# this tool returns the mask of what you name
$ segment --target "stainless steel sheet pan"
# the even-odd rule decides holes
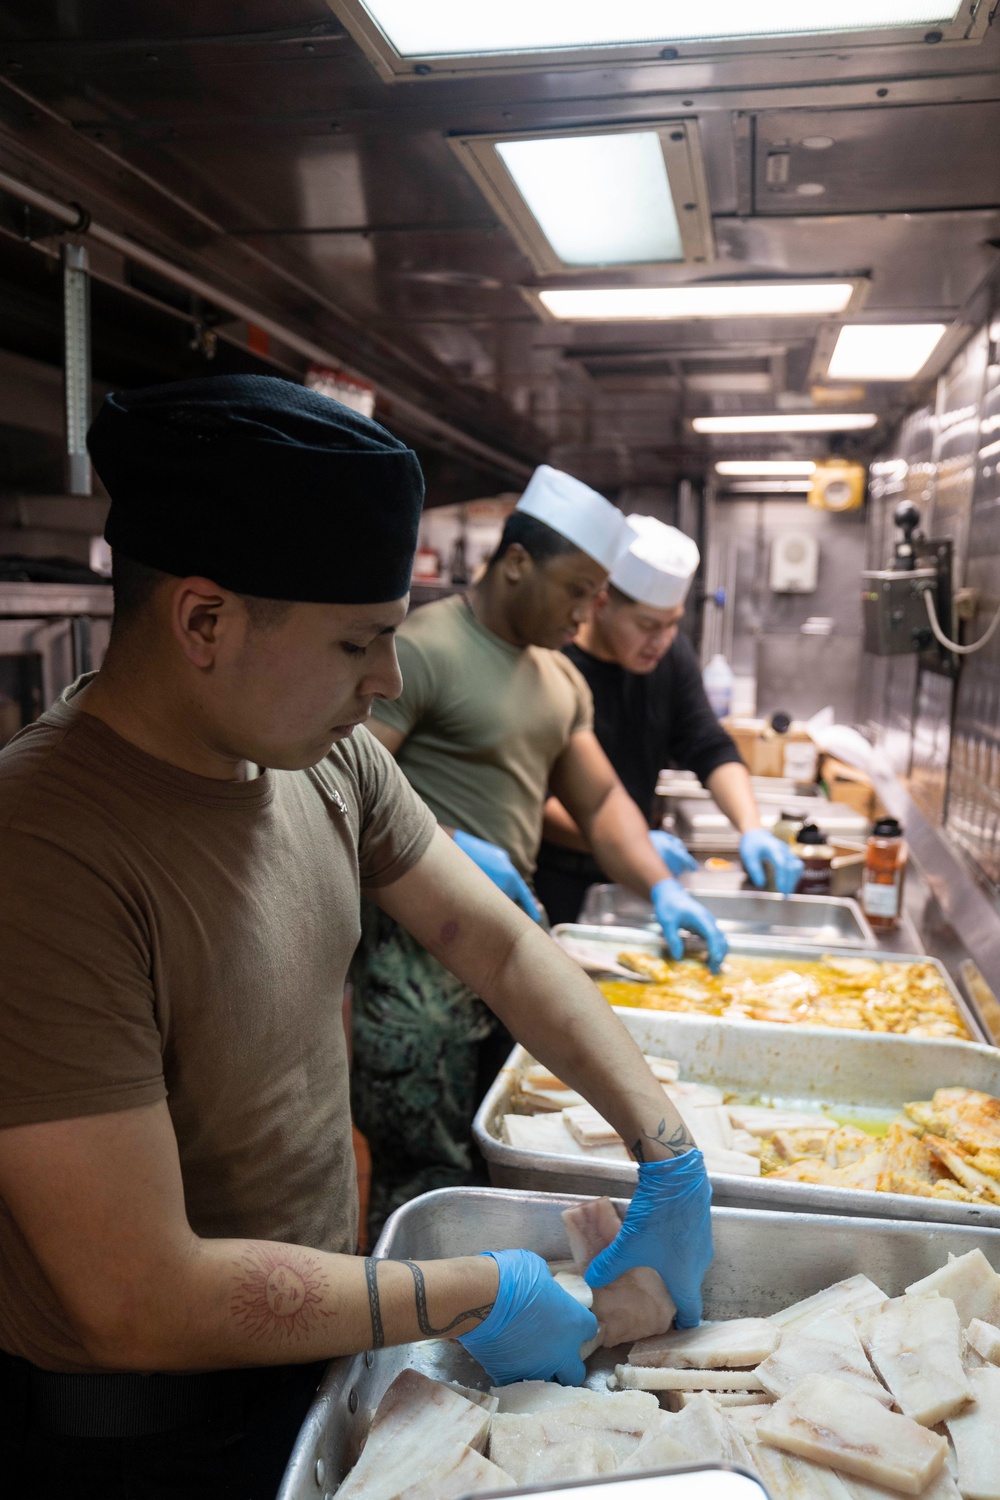
[[[769,1314],[846,1276],[863,1271],[891,1296],[944,1263],[948,1256],[979,1248],[1000,1268],[1000,1230],[715,1208],[713,1212],[715,1258],[705,1283],[705,1317],[716,1319]],[[432,1377],[486,1389],[490,1381],[462,1347],[451,1341],[417,1343],[334,1361],[328,1369],[289,1462],[277,1500],[330,1500],[361,1450],[375,1408],[394,1377],[405,1367],[415,1367]],[[529,1248],[549,1259],[566,1259],[570,1253],[560,1213],[579,1199],[571,1196],[457,1187],[429,1193],[409,1203],[390,1218],[374,1253],[379,1257],[425,1259],[477,1253],[485,1249]],[[588,1385],[600,1390],[621,1352],[601,1351],[590,1361]]]
[[[682,1079],[720,1086],[745,1100],[765,1098],[786,1108],[813,1109],[826,1104],[837,1119],[887,1123],[907,1100],[928,1099],[937,1087],[962,1086],[1000,1095],[1000,1050],[989,1046],[950,1041],[792,1027],[768,1023],[742,1023],[687,1015],[619,1009],[616,1013],[644,1052],[677,1060]],[[632,1193],[636,1179],[635,1164],[514,1149],[501,1140],[501,1122],[517,1093],[519,1077],[530,1057],[517,1046],[490,1089],[474,1119],[474,1137],[495,1185],[507,1188],[614,1195]],[[1000,1207],[734,1175],[712,1175],[714,1202],[756,1208],[989,1226],[1000,1231]]]
[[[674,830],[692,852],[715,851],[728,853],[739,849],[740,833],[714,803],[684,798],[673,804]],[[796,814],[806,821],[815,821],[833,840],[866,838],[870,828],[869,820],[846,805],[818,799],[785,798],[781,803],[762,804],[759,810],[762,825],[769,830],[778,822],[783,810]]]
[[[745,944],[815,944],[825,949],[842,948],[876,949],[878,940],[857,902],[851,899],[804,895],[783,897],[775,893],[759,891],[722,891],[700,887],[693,878],[687,888],[709,911],[730,940],[738,939]],[[651,904],[620,885],[598,884],[589,889],[579,919],[584,925],[649,927],[656,934],[659,930]]]
[[[989,1042],[990,1037],[981,1020],[956,986],[940,961],[926,954],[891,953],[880,950],[870,952],[833,945],[819,949],[812,945],[766,942],[735,935],[729,940],[730,952],[759,958],[768,957],[785,960],[801,959],[807,962],[815,962],[825,954],[846,958],[871,957],[880,962],[930,965],[938,975],[976,1042]],[[608,948],[610,960],[622,949],[642,950],[662,958],[668,956],[661,936],[650,928],[567,923],[557,925],[552,931],[554,938],[565,935]],[[806,1029],[797,1027],[783,1027],[784,1031]],[[765,1023],[747,1022],[755,1027]],[[851,1033],[851,1035],[870,1035],[870,1033]],[[909,1039],[897,1036],[896,1041]]]

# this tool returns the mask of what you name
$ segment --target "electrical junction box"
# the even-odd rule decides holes
[[[776,593],[805,594],[815,592],[818,583],[819,547],[817,539],[809,532],[791,532],[775,538],[772,544],[770,566],[770,589]]]
[[[864,628],[864,648],[866,652],[880,656],[891,656],[922,651],[931,643],[932,637],[924,595],[928,589],[936,587],[938,575],[936,570],[928,568],[909,571],[882,570],[862,573],[862,595]]]
[[[816,509],[834,513],[843,513],[860,509],[864,500],[867,472],[864,466],[835,459],[817,461],[807,504]]]

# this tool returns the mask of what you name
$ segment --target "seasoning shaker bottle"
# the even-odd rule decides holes
[[[899,926],[902,909],[902,898],[907,860],[907,850],[901,826],[895,818],[887,817],[876,822],[868,842],[862,879],[861,900],[863,909],[872,927],[881,931],[894,931]]]
[[[797,840],[792,846],[792,851],[803,861],[804,869],[797,888],[797,893],[807,895],[830,895],[832,879],[832,863],[836,851],[827,843],[827,835],[814,823],[805,823],[799,832]]]

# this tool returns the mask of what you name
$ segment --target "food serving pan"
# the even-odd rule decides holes
[[[814,963],[826,956],[849,959],[870,958],[881,963],[919,964],[932,967],[955,1005],[975,1042],[990,1042],[990,1037],[981,1020],[960,992],[939,960],[926,954],[896,953],[830,945],[819,949],[812,945],[762,941],[735,934],[729,938],[729,951],[735,955],[791,961],[796,959]],[[608,950],[609,962],[614,962],[617,953],[625,949],[645,952],[662,959],[669,956],[658,931],[646,928],[563,922],[552,929],[553,938],[566,937],[583,941],[591,948],[598,945]],[[783,1031],[802,1031],[806,1027],[778,1027]],[[897,1034],[894,1041],[915,1040]],[[764,1022],[745,1023],[756,1028]],[[719,1024],[718,1019],[707,1018],[713,1024]],[[850,1033],[855,1036],[871,1033]]]
[[[705,1281],[705,1316],[713,1320],[769,1314],[854,1273],[865,1273],[892,1297],[945,1263],[949,1253],[959,1255],[978,1248],[1000,1268],[1000,1230],[840,1217],[713,1208],[715,1258]],[[407,1366],[431,1376],[486,1390],[491,1382],[478,1364],[454,1341],[423,1341],[331,1362],[294,1448],[276,1500],[330,1500],[361,1450],[376,1406],[395,1376]],[[451,1188],[425,1194],[391,1215],[373,1254],[379,1257],[422,1260],[474,1254],[486,1249],[528,1248],[551,1260],[567,1259],[570,1252],[560,1212],[580,1201],[578,1197],[476,1188]],[[620,1352],[600,1351],[589,1362],[588,1386],[602,1391]]]
[[[761,825],[768,830],[772,829],[785,810],[806,821],[817,823],[833,842],[845,839],[867,838],[870,827],[869,820],[846,805],[819,799],[790,797],[782,800],[780,804],[764,804],[759,807]],[[711,850],[723,852],[738,850],[740,839],[738,830],[714,803],[684,798],[676,803],[674,809],[674,830],[692,852]]]
[[[967,1087],[1000,1096],[1000,1051],[989,1046],[952,1041],[845,1032],[618,1008],[615,1012],[644,1052],[678,1061],[681,1080],[717,1085],[745,1102],[770,1102],[783,1109],[816,1110],[823,1104],[837,1121],[871,1127],[887,1125],[907,1101],[929,1099],[938,1087]],[[519,1077],[532,1060],[517,1046],[481,1104],[472,1130],[493,1184],[506,1188],[613,1195],[633,1193],[637,1172],[635,1164],[580,1155],[566,1156],[515,1148],[501,1140],[501,1126],[519,1091]],[[802,1183],[764,1177],[711,1174],[714,1202],[752,1208],[988,1226],[1000,1232],[1000,1206]]]
[[[769,892],[748,892],[701,889],[694,882],[686,888],[711,913],[727,937],[745,944],[792,945],[816,944],[824,949],[837,948],[876,949],[878,940],[857,903],[849,899],[820,896],[783,896]],[[651,903],[618,885],[600,884],[589,888],[580,916],[581,924],[647,927],[655,933],[659,931]]]
[[[782,777],[751,776],[751,787],[757,804],[785,804],[790,800],[805,797],[826,801],[818,784]],[[712,794],[697,778],[694,773],[665,771],[660,774],[656,787],[656,795],[673,800],[682,799],[701,801],[713,801]]]

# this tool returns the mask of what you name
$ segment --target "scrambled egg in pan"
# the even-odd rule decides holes
[[[618,963],[653,981],[642,984],[619,980],[600,980],[599,987],[612,1005],[773,1022],[928,1037],[970,1039],[968,1029],[935,967],[929,963],[902,963],[859,957],[823,957],[817,961],[728,956],[719,975],[710,974],[701,960],[669,962],[642,951],[618,953]]]

